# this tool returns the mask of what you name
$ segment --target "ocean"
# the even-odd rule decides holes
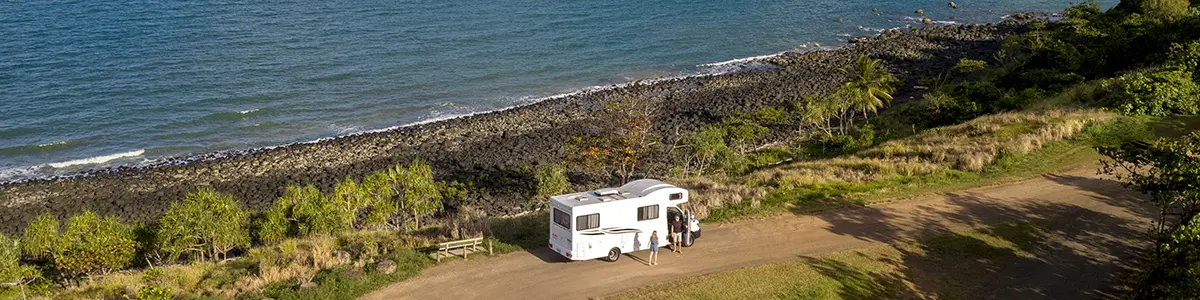
[[[503,0],[417,1],[48,1],[7,1],[0,3],[0,182],[54,175],[113,165],[137,165],[172,157],[281,145],[456,117],[530,103],[556,95],[638,80],[738,71],[751,58],[788,51],[805,51],[843,46],[848,37],[876,34],[891,27],[922,26],[920,17],[929,16],[940,24],[997,22],[1006,14],[1022,11],[1059,12],[1070,4],[1066,1],[1024,0],[961,0],[955,10],[944,1],[856,0],[767,1],[640,1],[618,0],[572,1]],[[1116,0],[1100,1],[1105,8],[1116,4]]]

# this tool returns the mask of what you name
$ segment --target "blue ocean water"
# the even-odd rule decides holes
[[[936,20],[961,23],[993,22],[1014,11],[1062,11],[1068,1],[1028,0],[958,0],[959,9],[948,8],[946,1],[866,0],[635,1],[623,0],[569,1],[530,0],[388,1],[45,1],[7,1],[0,3],[0,181],[66,172],[106,164],[133,164],[163,157],[285,144],[509,107],[582,88],[652,78],[720,72],[729,65],[712,63],[785,51],[843,45],[846,37],[875,34],[884,29],[920,24],[917,8]],[[1109,8],[1116,0],[1101,1]]]

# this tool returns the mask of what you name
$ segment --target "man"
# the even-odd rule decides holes
[[[683,242],[682,238],[682,234],[684,231],[684,227],[679,215],[675,215],[673,220],[669,224],[669,231],[671,235],[672,239],[672,245],[671,245],[673,252],[682,253],[681,250]]]

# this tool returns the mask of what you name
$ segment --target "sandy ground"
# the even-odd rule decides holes
[[[1086,168],[1008,184],[978,188],[862,208],[833,211],[815,215],[790,215],[718,225],[705,225],[702,239],[681,254],[662,251],[659,265],[652,267],[643,264],[647,251],[627,254],[615,263],[596,261],[567,262],[546,248],[501,256],[449,262],[426,270],[423,274],[366,295],[361,299],[582,299],[605,296],[653,284],[725,270],[784,261],[827,253],[916,238],[938,232],[967,229],[1020,220],[1034,220],[1046,224],[1053,237],[1038,245],[1038,257],[997,267],[988,285],[973,292],[977,298],[1019,299],[1083,299],[1116,298],[1122,278],[1152,244],[1145,235],[1155,210],[1137,199],[1140,195],[1096,174],[1095,168]]]

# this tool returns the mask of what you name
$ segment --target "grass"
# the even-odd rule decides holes
[[[923,194],[938,193],[1016,181],[1035,175],[1078,168],[1092,164],[1101,158],[1093,147],[1119,144],[1123,140],[1148,138],[1156,134],[1168,134],[1162,128],[1178,128],[1200,123],[1192,118],[1158,119],[1123,117],[1095,110],[1056,110],[990,115],[961,124],[937,129],[898,140],[890,141],[852,155],[790,164],[754,172],[744,178],[696,179],[678,180],[679,184],[694,190],[698,196],[692,209],[709,222],[726,222],[785,213],[808,213],[901,200]]]
[[[611,299],[868,299],[938,298],[958,299],[969,298],[973,291],[985,285],[989,277],[984,275],[1008,263],[1034,257],[1025,250],[1045,234],[1042,225],[1031,222],[1018,222],[999,225],[980,230],[946,233],[918,242],[908,242],[833,253],[816,257],[808,257],[786,262],[726,271],[645,287],[611,297]]]

